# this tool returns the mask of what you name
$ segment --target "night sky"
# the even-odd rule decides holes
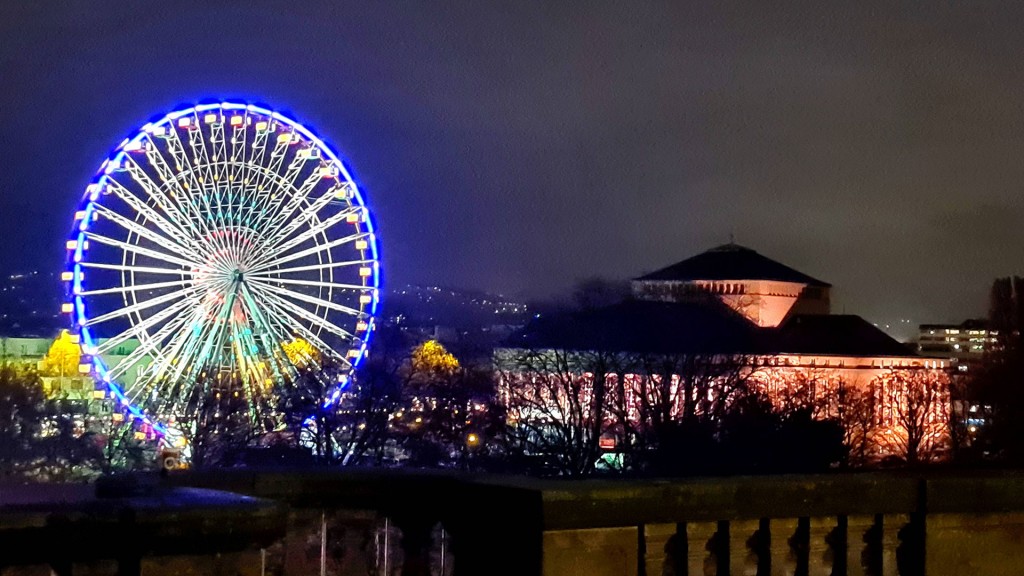
[[[736,241],[835,285],[835,307],[882,323],[951,321],[982,313],[992,277],[1024,272],[1024,4],[1017,2],[926,3],[882,1],[773,3],[695,2],[289,2],[177,3],[1,2],[0,17],[0,272],[60,267],[64,236],[83,188],[113,146],[153,116],[208,97],[265,102],[310,125],[343,155],[366,191],[381,232],[385,283],[425,283],[491,290],[524,297],[556,294],[584,277],[629,278],[737,237]]]

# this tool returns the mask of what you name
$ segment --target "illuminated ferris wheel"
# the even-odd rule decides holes
[[[378,299],[379,263],[373,225],[359,190],[339,158],[308,129],[280,113],[251,105],[222,102],[180,109],[146,125],[118,146],[87,188],[67,244],[68,266],[63,275],[69,297],[62,310],[70,315],[83,351],[82,372],[90,372],[131,417],[147,422],[160,433],[168,422],[188,420],[208,396],[227,394],[245,404],[254,425],[273,409],[275,397],[307,368],[332,367],[333,401],[366,352]]]

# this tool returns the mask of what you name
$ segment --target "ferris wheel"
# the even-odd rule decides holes
[[[69,314],[83,352],[82,373],[90,372],[129,416],[164,434],[168,424],[190,419],[207,396],[227,394],[239,400],[254,424],[273,408],[274,398],[309,368],[321,375],[329,365],[333,384],[326,401],[332,403],[366,353],[379,297],[379,257],[372,221],[360,191],[337,155],[307,128],[280,113],[252,105],[222,102],[180,109],[146,125],[116,148],[86,189],[67,243],[66,300],[62,311]]]

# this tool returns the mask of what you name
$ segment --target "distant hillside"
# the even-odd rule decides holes
[[[407,286],[392,289],[385,294],[383,313],[385,320],[394,324],[410,326],[430,326],[441,325],[459,329],[465,329],[508,324],[523,324],[530,318],[527,305],[501,295],[489,294],[483,292],[431,286]]]

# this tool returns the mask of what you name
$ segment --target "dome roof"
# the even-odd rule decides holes
[[[821,281],[764,256],[749,248],[733,243],[729,243],[711,249],[672,265],[642,276],[636,279],[642,281],[670,281],[733,280],[767,280],[798,283],[828,288],[831,284]]]

